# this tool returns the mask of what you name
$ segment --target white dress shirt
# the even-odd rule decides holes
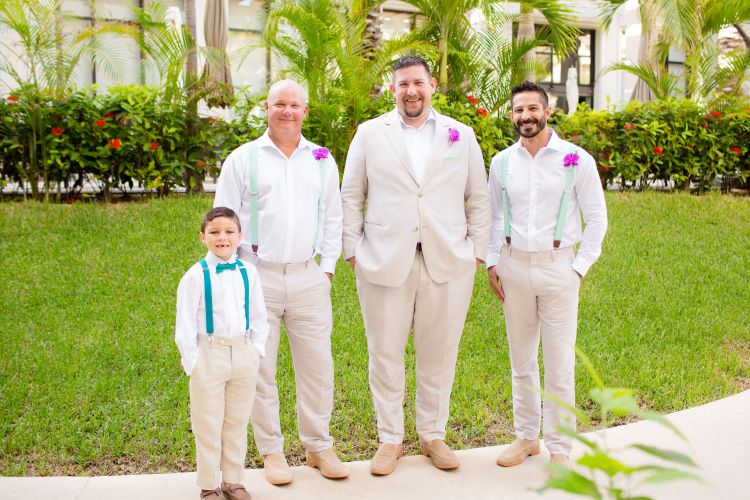
[[[259,149],[258,190],[258,258],[269,262],[282,263],[304,262],[314,256],[314,246],[318,224],[318,202],[321,191],[320,175],[318,162],[324,162],[325,174],[325,193],[322,238],[320,244],[321,261],[320,265],[323,271],[333,273],[341,251],[342,233],[342,215],[338,169],[332,156],[322,160],[315,160],[312,151],[319,147],[302,137],[296,150],[288,158],[273,144],[267,131],[254,142]],[[243,236],[242,246],[244,256],[252,253],[250,238],[250,194],[249,180],[250,160],[249,155],[250,143],[246,143],[233,151],[224,162],[218,182],[214,202],[214,207],[223,206],[233,209],[239,215]]]
[[[507,186],[510,208],[511,247],[528,252],[548,251],[553,249],[553,240],[565,184],[564,155],[574,151],[580,156],[579,164],[570,168],[574,168],[574,186],[565,216],[564,228],[560,248],[568,247],[580,242],[580,247],[572,267],[583,277],[601,253],[601,246],[607,227],[607,213],[603,191],[594,160],[590,154],[573,144],[563,140],[550,128],[551,137],[547,145],[532,158],[520,141],[510,147],[507,175]],[[488,251],[487,268],[499,263],[501,248],[505,241],[501,182],[500,154],[496,154],[491,163],[488,185],[490,193],[492,216],[492,225]],[[585,224],[585,228],[582,232],[581,213]]]
[[[409,125],[404,122],[403,117],[399,114],[401,121],[407,153],[418,183],[421,183],[424,177],[432,151],[433,147],[436,125],[434,110],[431,109],[428,118],[419,128]]]
[[[191,374],[198,360],[198,334],[206,334],[206,322],[204,278],[200,261],[189,269],[182,278],[178,286],[175,340],[181,355],[182,365],[187,375]],[[205,258],[210,273],[214,332],[214,336],[235,337],[244,335],[246,323],[244,304],[245,296],[244,284],[240,270],[223,270],[220,274],[216,274],[216,265],[223,261],[209,250]],[[257,270],[253,265],[243,261],[249,279],[250,295],[250,340],[260,353],[265,357],[265,346],[268,333],[267,314],[261,285]],[[232,256],[227,263],[234,263],[237,256]]]

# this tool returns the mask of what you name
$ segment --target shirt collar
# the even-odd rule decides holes
[[[548,127],[548,129],[551,134],[551,136],[546,146],[541,149],[547,148],[552,149],[557,151],[561,151],[565,150],[565,141],[563,141],[555,131],[553,128]],[[514,146],[522,149],[526,149],[523,145],[520,136],[518,140],[514,145]]]
[[[270,138],[268,129],[267,128],[263,135],[257,139],[259,147],[268,147],[272,148],[278,152],[283,155],[283,154]],[[309,141],[302,135],[300,138],[300,141],[295,152],[291,155],[294,156],[297,152],[307,148],[312,148],[313,144]]]
[[[436,122],[436,118],[434,109],[430,107],[430,111],[427,120],[418,128],[411,125],[405,123],[403,117],[400,112],[396,111],[400,121],[402,127],[407,128],[411,128],[415,130],[419,130],[430,122]]]
[[[212,252],[208,251],[206,255],[205,259],[207,263],[210,267],[214,267],[220,263],[229,263],[229,264],[233,263],[237,260],[237,256],[236,252],[231,256],[229,260],[224,261],[217,256]]]

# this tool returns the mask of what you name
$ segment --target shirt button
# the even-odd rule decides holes
[[[416,232],[419,230],[419,227],[415,227],[413,231]]]
[[[421,198],[423,195],[424,194],[420,192],[416,195]]]

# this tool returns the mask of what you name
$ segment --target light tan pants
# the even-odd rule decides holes
[[[504,309],[511,362],[514,421],[516,436],[530,441],[539,435],[542,411],[538,357],[538,349],[541,335],[544,366],[544,391],[571,405],[575,404],[574,374],[578,303],[580,280],[572,265],[574,254],[573,247],[546,252],[526,253],[505,246],[503,250],[498,272],[505,294]],[[575,421],[571,413],[548,398],[544,398],[543,409],[544,441],[550,453],[570,455],[572,444],[571,439],[557,430],[559,425],[575,430]]]
[[[295,375],[298,428],[300,440],[307,451],[319,452],[332,447],[333,440],[329,433],[329,426],[333,405],[334,377],[331,343],[332,314],[330,295],[331,281],[313,260],[304,263],[278,264],[261,261],[257,264],[268,314],[269,334],[266,345],[266,355],[261,362],[257,388],[257,394],[252,419],[255,441],[261,454],[283,453],[284,443],[279,416],[279,397],[276,382],[276,371],[281,321],[284,322],[290,345]]]
[[[404,357],[410,329],[413,329],[416,358],[416,429],[421,442],[444,438],[449,412],[450,396],[454,379],[458,347],[471,297],[474,278],[474,272],[448,283],[438,283],[432,280],[425,265],[421,252],[417,252],[412,268],[405,283],[398,287],[386,287],[369,283],[357,273],[357,287],[367,335],[369,359],[369,380],[376,412],[380,443],[402,443],[404,435],[403,401],[405,390],[405,370]]]
[[[196,443],[197,485],[202,489],[214,489],[220,486],[220,482],[242,483],[247,445],[247,429],[253,405],[260,357],[258,350],[243,337],[234,338],[215,337],[210,345],[206,336],[199,336],[199,358],[190,378],[189,389],[192,428]]]

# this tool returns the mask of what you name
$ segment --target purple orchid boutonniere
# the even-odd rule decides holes
[[[570,153],[565,155],[563,162],[563,166],[567,168],[569,167],[573,167],[578,166],[580,157],[577,153]]]
[[[330,156],[330,152],[327,148],[323,147],[312,150],[312,153],[316,161],[317,160],[322,160],[327,158]]]
[[[448,129],[449,140],[450,144],[452,144],[459,141],[460,139],[460,134],[458,130],[451,128]]]

